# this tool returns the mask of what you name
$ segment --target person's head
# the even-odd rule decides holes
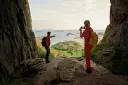
[[[51,34],[51,32],[47,32],[47,36],[50,36]]]
[[[84,23],[85,27],[90,27],[90,21],[89,20],[85,20]]]

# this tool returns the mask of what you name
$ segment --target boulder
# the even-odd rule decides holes
[[[77,63],[77,62],[74,61],[70,59],[65,59],[61,61],[58,65],[58,73],[60,80],[64,81],[68,81],[66,82],[71,81],[72,81],[74,77],[74,68]]]
[[[34,75],[38,72],[42,70],[44,70],[44,63],[42,59],[28,59],[30,60],[23,61],[21,65],[23,65],[21,66],[25,68],[22,69],[21,67],[21,74],[26,77],[33,75]]]

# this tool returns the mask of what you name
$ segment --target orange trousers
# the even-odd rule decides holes
[[[91,68],[91,65],[90,60],[92,48],[93,46],[87,43],[86,42],[84,49],[84,53],[86,60],[86,62],[85,66],[87,69]]]

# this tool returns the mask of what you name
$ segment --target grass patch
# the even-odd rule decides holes
[[[52,45],[52,48],[57,50],[68,51],[72,52],[75,51],[75,52],[81,50],[82,50],[83,47],[82,46],[79,42],[73,41],[63,41],[65,42],[60,42],[54,45]]]
[[[79,42],[73,41],[63,41],[65,42],[60,42],[54,45],[52,45],[52,49],[56,51],[56,56],[63,56],[68,58],[73,57],[81,57],[83,54],[83,49],[82,51],[83,47]]]
[[[83,50],[76,51],[70,52],[72,51],[60,50],[59,50],[53,49],[57,51],[56,56],[63,56],[68,58],[73,57],[79,57],[83,56]]]
[[[37,50],[38,48],[38,54],[39,58],[44,58],[46,54],[46,51],[44,47],[40,47],[38,46]],[[49,56],[51,58],[55,57],[51,52]]]
[[[46,51],[45,50],[44,48],[38,47],[37,50],[38,50],[38,54],[39,58],[44,58],[45,56]]]

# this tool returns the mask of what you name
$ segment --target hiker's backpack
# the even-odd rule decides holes
[[[92,32],[91,35],[89,42],[90,45],[96,45],[98,42],[98,36],[96,32]]]
[[[46,46],[46,37],[44,37],[43,36],[42,41],[41,43],[43,47]]]

